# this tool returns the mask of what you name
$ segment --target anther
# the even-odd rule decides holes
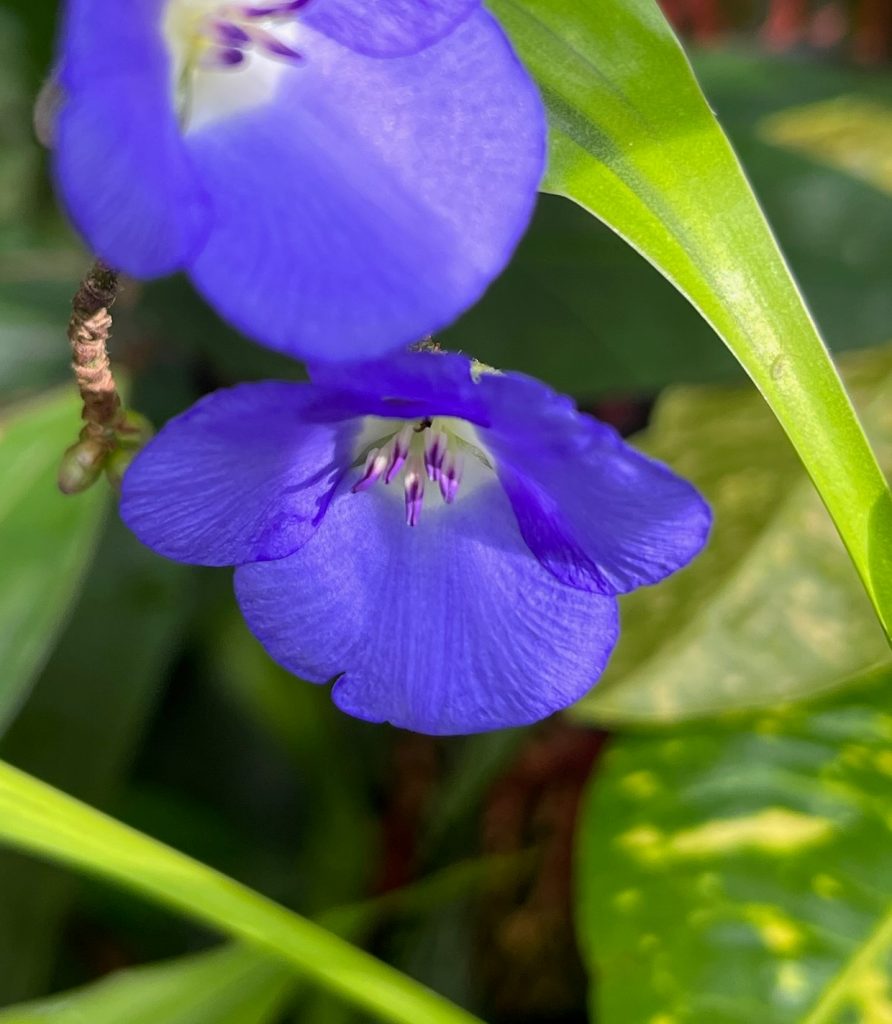
[[[226,48],[237,48],[241,49],[250,46],[252,40],[248,31],[238,25],[226,20],[215,20],[212,24],[212,32],[219,44]]]
[[[388,457],[386,450],[373,449],[368,453],[361,478],[352,488],[353,494],[369,489],[382,475],[387,467]]]
[[[234,47],[218,48],[210,50],[201,56],[199,63],[201,67],[213,70],[236,68],[246,61],[246,53],[242,50]]]
[[[425,440],[425,467],[429,481],[434,481],[438,479],[441,467],[447,452],[448,444],[447,436],[442,432],[431,432],[426,433]]]
[[[384,479],[386,484],[390,483],[399,472],[408,457],[414,432],[411,424],[406,424],[391,442],[391,455]]]
[[[441,494],[445,503],[450,504],[455,500],[462,478],[464,464],[463,455],[447,451],[439,472],[438,480]]]
[[[405,479],[405,491],[406,523],[410,526],[416,526],[419,522],[423,505],[424,487],[424,476],[418,456],[414,456],[410,462]]]
[[[305,59],[301,53],[282,41],[271,32],[257,26],[250,26],[248,31],[253,42],[264,51],[267,55],[291,61],[301,62]]]

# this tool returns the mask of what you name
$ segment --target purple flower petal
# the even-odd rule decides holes
[[[169,58],[158,31],[160,0],[70,0],[64,21],[60,86],[66,97],[59,115],[54,153],[54,172],[61,196],[77,228],[106,262],[134,276],[151,277],[180,269],[203,241],[209,222],[208,199],[196,177],[182,139],[172,103]]]
[[[314,368],[313,379],[331,389],[340,390],[357,415],[455,416],[473,423],[495,459],[499,478],[512,502],[523,535],[535,555],[559,579],[572,586],[611,596],[656,582],[688,563],[704,547],[711,524],[711,511],[694,487],[669,469],[625,444],[613,429],[579,412],[571,399],[522,374],[473,371],[472,360],[457,354],[412,353],[350,370],[337,366]]]
[[[659,581],[688,563],[704,547],[712,521],[709,507],[691,484],[623,442],[612,428],[577,412],[572,402],[537,381],[517,374],[485,375],[479,385],[493,426],[480,432],[496,459],[498,474],[516,514],[525,541],[540,560],[557,578],[572,586],[611,596]]]
[[[451,32],[474,11],[480,7],[480,0],[315,0],[307,9],[303,21],[356,52],[376,57],[391,57],[413,54],[436,42]]]
[[[215,206],[214,229],[191,270],[199,289],[230,321],[269,346],[306,358],[333,361],[377,357],[442,327],[475,301],[506,264],[529,219],[544,164],[544,117],[538,95],[494,20],[482,11],[471,16],[453,34],[415,56],[385,60],[362,57],[308,29],[301,45],[307,57],[304,67],[288,70],[274,102],[189,134],[188,148]]]
[[[530,555],[500,487],[485,484],[452,506],[426,511],[414,528],[404,525],[402,495],[377,488],[363,494],[340,493],[332,503],[320,527],[309,542],[289,559],[238,568],[235,589],[247,622],[275,660],[297,675],[319,684],[343,673],[333,690],[335,704],[356,717],[433,734],[458,734],[526,724],[540,719],[578,700],[597,680],[617,639],[616,601],[561,585]]]
[[[315,384],[341,396],[341,405],[354,410],[354,414],[417,419],[435,415],[451,415],[479,424],[488,424],[488,411],[471,371],[471,359],[456,353],[411,352],[397,354],[385,360],[351,366],[340,364],[316,364],[310,368],[310,376]]]
[[[319,393],[307,384],[269,382],[243,385],[211,394],[173,421],[139,454],[123,478],[121,517],[143,542],[166,557],[204,565],[230,565],[288,556],[310,537],[339,479],[350,466],[359,425],[355,421],[333,422],[327,410],[319,408]]]

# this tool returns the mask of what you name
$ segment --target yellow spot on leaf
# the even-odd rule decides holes
[[[776,955],[790,956],[799,952],[806,937],[801,927],[780,908],[766,904],[749,904],[744,909],[744,916],[757,930],[766,948]]]
[[[755,729],[760,735],[767,736],[776,736],[781,732],[783,725],[782,721],[777,717],[764,717],[755,722]]]
[[[846,96],[784,111],[762,121],[760,134],[770,142],[801,152],[820,162],[867,182],[888,193],[892,193],[892,108],[878,101],[855,96]]]
[[[742,852],[758,852],[776,856],[791,854],[824,841],[831,836],[834,826],[829,819],[780,808],[769,808],[752,815],[714,820],[669,836],[652,826],[638,826],[617,837],[617,843],[641,862],[653,865],[689,860],[695,860]]]
[[[696,891],[702,897],[714,899],[722,893],[723,887],[721,876],[717,873],[708,871],[700,874],[696,881]]]
[[[642,900],[642,894],[640,889],[626,889],[616,895],[613,901],[617,910],[624,913],[629,913],[640,907]]]
[[[662,848],[664,841],[663,833],[651,826],[638,826],[618,836],[617,843],[626,850],[636,853],[642,856],[646,856]]]
[[[658,777],[652,772],[643,770],[631,773],[623,778],[620,784],[624,792],[635,799],[646,799],[655,795],[660,790],[660,783]]]
[[[799,1001],[808,989],[808,981],[806,973],[799,964],[791,961],[787,961],[778,966],[776,986],[778,994],[787,1001]]]
[[[892,750],[884,750],[876,754],[874,758],[874,763],[877,769],[884,775],[892,776]]]
[[[828,874],[822,873],[815,876],[812,880],[812,887],[814,892],[823,899],[830,900],[838,898],[842,891],[843,887],[841,881]]]
[[[755,851],[773,854],[792,853],[824,841],[833,832],[833,823],[827,819],[781,808],[772,808],[747,816],[715,820],[675,834],[666,843],[667,852],[675,858],[705,857],[728,853]]]

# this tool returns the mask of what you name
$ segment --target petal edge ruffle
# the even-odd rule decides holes
[[[561,585],[527,551],[502,490],[492,482],[449,507],[424,512],[417,528],[406,527],[398,497],[379,489],[356,495],[345,492],[336,497],[314,538],[289,559],[241,567],[236,574],[236,594],[248,624],[275,660],[306,680],[321,683],[343,673],[332,691],[335,704],[353,716],[432,734],[459,734],[529,724],[571,704],[592,687],[606,663],[618,635],[616,601]],[[299,622],[290,610],[301,608]]]
[[[352,461],[352,448],[360,425],[356,421],[330,422],[319,412],[318,397],[310,384],[266,382],[242,385],[213,393],[167,424],[134,461],[123,478],[121,516],[141,541],[161,555],[187,563],[220,566],[287,557],[310,538],[338,482]]]

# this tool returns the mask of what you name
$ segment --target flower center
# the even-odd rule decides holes
[[[266,3],[228,2],[224,0],[168,0],[163,22],[163,32],[171,54],[175,101],[183,130],[194,130],[214,121],[268,101],[275,93],[280,74],[288,65],[301,64],[304,58],[296,46],[297,14],[310,0],[270,0]]]
[[[458,498],[460,489],[466,494],[493,471],[494,463],[471,425],[462,420],[448,417],[436,417],[413,422],[393,421],[372,417],[367,420],[360,444],[356,466],[361,468],[360,477],[351,490],[355,493],[367,490],[380,480],[385,485],[401,481],[405,502],[406,523],[410,526],[418,525],[425,499],[426,483],[434,485],[427,490],[435,503],[450,505]]]

